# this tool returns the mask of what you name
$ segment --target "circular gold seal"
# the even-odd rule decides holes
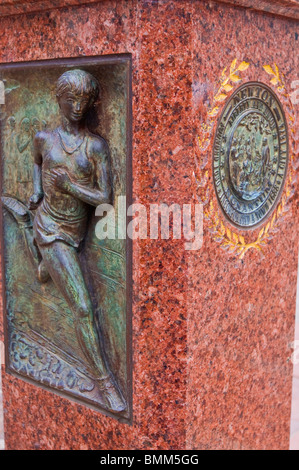
[[[261,223],[275,207],[281,194],[286,176],[288,159],[288,134],[286,120],[283,110],[277,97],[270,88],[263,84],[250,82],[238,88],[227,104],[221,116],[216,132],[213,155],[213,167],[214,183],[217,197],[222,210],[231,223],[240,228],[251,228]]]

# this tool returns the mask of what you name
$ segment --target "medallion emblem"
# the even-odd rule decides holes
[[[288,136],[286,120],[280,102],[272,90],[262,83],[247,83],[236,90],[225,107],[219,122],[215,137],[213,157],[213,172],[215,189],[218,201],[225,215],[232,224],[240,228],[249,228],[254,227],[262,222],[276,206],[283,188],[287,170],[288,156]]]

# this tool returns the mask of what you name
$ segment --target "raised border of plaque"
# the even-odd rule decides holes
[[[213,149],[213,177],[215,191],[219,205],[226,219],[233,225],[242,230],[246,230],[255,228],[262,224],[275,209],[284,187],[288,165],[288,127],[284,111],[276,94],[266,84],[259,82],[247,82],[239,87],[233,94],[226,104],[219,119],[215,135]]]
[[[105,362],[115,380],[115,384],[124,405],[114,409],[100,385],[94,386],[86,375],[86,359],[80,350],[73,328],[70,309],[54,285],[40,284],[28,260],[22,231],[5,206],[0,208],[1,222],[4,327],[5,331],[5,368],[8,373],[39,387],[94,409],[128,424],[132,422],[132,242],[129,237],[119,238],[117,232],[114,240],[98,240],[95,229],[98,219],[94,210],[90,211],[88,230],[82,251],[82,267],[90,291],[96,317],[95,323],[101,346],[105,353]],[[33,189],[33,160],[32,153],[34,133],[52,128],[59,124],[59,109],[55,99],[55,88],[57,80],[65,71],[77,69],[83,70],[94,76],[100,85],[100,98],[95,104],[89,123],[92,132],[103,137],[109,146],[112,170],[113,202],[117,218],[117,196],[126,196],[125,206],[126,210],[132,203],[132,63],[131,54],[110,55],[0,64],[0,77],[5,85],[5,105],[0,106],[1,140],[1,195],[12,195],[25,206]]]

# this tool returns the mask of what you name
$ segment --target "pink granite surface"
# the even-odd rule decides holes
[[[293,198],[289,211],[265,249],[263,258],[257,251],[249,251],[243,260],[222,250],[205,227],[203,248],[198,252],[185,252],[184,241],[146,240],[133,242],[133,341],[134,361],[133,404],[134,418],[132,427],[7,375],[3,374],[6,444],[8,449],[259,449],[288,448],[291,404],[292,369],[290,360],[294,326],[298,241],[297,199]],[[275,62],[284,73],[288,90],[298,74],[298,24],[291,20],[208,1],[108,1],[89,6],[3,18],[0,25],[1,62],[122,53],[131,53],[133,61],[133,191],[135,200],[148,206],[151,202],[188,203],[195,197],[192,178],[200,125],[205,121],[223,69],[235,59],[248,61],[252,65],[244,74],[244,80],[259,80],[270,83],[261,65]],[[211,169],[208,163],[208,187],[213,195]]]
[[[296,314],[295,335],[294,343],[293,372],[292,400],[291,418],[290,441],[290,450],[299,450],[299,295],[298,297],[299,289],[299,279],[298,277],[297,284]]]
[[[5,446],[4,441],[4,428],[3,409],[3,403],[2,382],[2,375],[1,373],[4,362],[4,343],[0,341],[0,450],[3,450]]]
[[[105,2],[107,0],[2,0],[0,3],[0,16],[20,14],[25,12],[27,13],[50,10],[56,8],[63,8],[71,6],[84,5],[101,2]],[[219,0],[237,7],[242,7],[269,12],[278,15],[280,15],[292,18],[299,18],[299,0]]]
[[[297,0],[244,0],[221,0],[221,1],[237,7],[239,6],[249,8],[255,10],[264,10],[262,11],[273,13],[273,14],[286,16],[292,18],[299,18],[299,1]]]

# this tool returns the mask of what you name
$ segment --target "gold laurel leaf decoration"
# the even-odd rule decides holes
[[[246,244],[245,241],[244,237],[240,235],[239,234],[239,239],[242,245],[245,245]]]
[[[276,219],[276,212],[274,212],[274,214],[271,220],[270,226],[272,230],[273,229]]]
[[[226,77],[226,74],[227,68],[226,66],[222,72],[222,76],[221,74],[222,77]]]
[[[247,62],[243,61],[239,66],[238,69],[239,71],[243,71],[247,70],[250,64]]]
[[[237,58],[233,60],[230,67],[230,74],[233,73],[234,70],[237,62]]]
[[[280,79],[280,75],[278,67],[276,63],[274,63],[274,65],[276,73],[277,78]]]
[[[228,84],[226,84],[222,87],[224,88],[226,92],[230,92],[233,88],[233,86],[227,83]]]
[[[213,108],[209,113],[208,112],[209,116],[213,117],[217,115],[219,110],[219,109],[220,108],[217,107]]]
[[[217,95],[215,98],[215,100],[220,102],[224,101],[227,97],[227,95],[222,93],[222,94]]]
[[[259,233],[258,238],[259,241],[261,239],[264,233],[265,229],[263,227]]]
[[[275,74],[271,66],[269,65],[264,65],[263,67],[266,72],[271,75],[275,75]]]
[[[219,109],[217,103],[225,101],[227,97],[227,93],[231,92],[234,88],[234,83],[240,83],[241,79],[237,72],[241,72],[246,70],[250,64],[243,60],[237,68],[237,59],[234,59],[230,66],[229,73],[227,76],[227,67],[224,68],[221,75],[222,80],[219,88],[214,97],[213,102],[212,109],[208,113],[208,117],[216,117],[218,113]]]
[[[231,80],[235,83],[237,83],[241,81],[241,79],[238,75],[234,74],[231,74],[230,79],[231,77]]]
[[[221,222],[220,227],[220,231],[221,235],[225,235],[226,230],[224,225],[223,222]]]
[[[233,233],[232,236],[233,236],[233,240],[238,244],[239,242],[239,238],[237,234],[235,233]]]
[[[270,80],[270,81],[273,85],[277,85],[278,83],[278,79],[279,78],[275,77]]]
[[[266,226],[265,230],[265,234],[267,234],[270,228],[270,221]]]
[[[272,237],[271,233],[276,231],[276,226],[280,219],[281,214],[288,210],[288,203],[292,193],[292,186],[295,179],[294,172],[291,170],[281,202],[274,212],[270,222],[263,228],[260,231],[256,240],[252,242],[246,242],[244,236],[238,235],[225,226],[219,218],[218,212],[215,212],[213,200],[210,201],[204,213],[207,221],[208,227],[213,236],[214,240],[221,244],[222,248],[229,251],[232,254],[237,254],[242,260],[248,251],[253,249],[263,253],[263,248]],[[235,87],[228,82],[235,84],[242,80],[235,72],[242,72],[248,69],[250,63],[244,61],[237,67],[237,59],[234,59],[230,66],[230,73],[226,75],[228,67],[224,69],[221,76],[223,80],[214,98],[212,107],[208,114],[209,118],[214,118],[219,114],[220,108],[214,104],[227,98],[224,92],[230,93]],[[270,82],[282,95],[286,99],[290,102],[290,97],[285,91],[285,85],[282,79],[277,64],[272,66],[267,64],[262,67],[268,75],[272,76]],[[295,119],[293,113],[292,104],[287,105],[288,112],[286,117],[293,123]],[[215,124],[215,120],[212,120],[207,127],[211,130]],[[294,155],[291,155],[291,163],[294,159]]]

